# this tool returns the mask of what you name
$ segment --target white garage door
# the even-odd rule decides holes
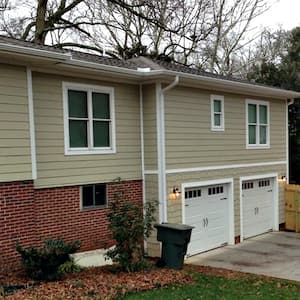
[[[220,184],[203,187],[186,188],[184,193],[185,199],[185,223],[195,227],[192,232],[191,241],[188,247],[187,255],[191,255],[212,249],[221,246],[228,242],[229,238],[229,233],[228,194],[228,184]]]
[[[265,178],[267,179],[251,180],[242,182],[242,194],[243,216],[243,237],[246,238],[260,234],[264,233],[271,230],[273,226],[274,210],[274,180],[271,178]]]

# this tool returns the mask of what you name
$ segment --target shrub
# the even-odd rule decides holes
[[[69,255],[77,251],[80,247],[80,241],[74,241],[67,243],[60,238],[55,239],[49,239],[45,240],[42,248],[36,248],[32,245],[25,249],[17,242],[16,249],[21,256],[22,264],[25,270],[28,277],[39,280],[54,280],[60,278],[62,273],[59,269],[60,266],[67,262],[72,260]]]
[[[143,247],[144,239],[149,237],[153,229],[153,223],[155,219],[153,215],[155,211],[156,204],[152,202],[147,203],[144,208],[144,213],[141,206],[129,202],[119,184],[115,186],[114,200],[110,204],[110,209],[108,214],[109,226],[112,236],[116,243],[115,247],[106,252],[106,256],[112,259],[112,261],[119,263],[122,270],[128,272],[138,271],[149,267],[149,265],[144,258],[144,254]]]

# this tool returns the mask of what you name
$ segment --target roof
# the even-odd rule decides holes
[[[67,66],[75,68],[89,68],[95,70],[107,71],[125,74],[130,74],[136,78],[143,78],[153,76],[159,76],[163,77],[172,76],[179,76],[187,81],[201,81],[209,87],[215,85],[220,87],[222,86],[230,91],[230,88],[238,87],[242,87],[244,92],[248,90],[259,89],[263,96],[264,88],[268,96],[279,93],[282,97],[293,98],[300,98],[300,93],[284,90],[276,87],[272,87],[227,76],[220,75],[202,71],[198,69],[185,66],[160,60],[151,59],[147,57],[139,57],[126,60],[97,55],[68,49],[62,49],[58,47],[44,45],[40,45],[35,43],[11,38],[10,37],[0,36],[0,52],[11,53],[17,53],[20,55],[25,55],[35,57],[40,57],[57,60]]]

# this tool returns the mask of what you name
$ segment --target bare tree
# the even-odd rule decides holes
[[[105,54],[126,59],[142,55],[147,55],[154,58],[166,58],[175,62],[222,74],[235,74],[240,65],[241,50],[249,43],[249,37],[245,38],[249,33],[250,24],[255,17],[261,14],[267,9],[266,4],[267,0],[104,0],[36,0],[18,0],[16,6],[16,0],[2,0],[3,6],[0,22],[0,30],[9,35],[43,44],[46,42],[61,47],[80,47],[88,50],[102,52],[105,48]],[[21,7],[24,11],[20,14],[13,13]]]

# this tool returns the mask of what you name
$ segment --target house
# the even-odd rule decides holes
[[[288,139],[287,114],[288,106],[300,93],[250,83],[222,77],[177,65],[141,57],[125,61],[33,44],[0,36],[0,229],[0,261],[6,265],[15,263],[18,257],[14,247],[17,241],[24,245],[38,244],[45,238],[60,236],[67,240],[79,239],[82,243],[81,252],[100,249],[112,244],[109,238],[106,215],[108,202],[113,199],[113,182],[118,177],[122,178],[122,186],[131,201],[141,204],[146,201],[159,200],[157,221],[191,224],[195,226],[188,251],[190,255],[211,249],[226,244],[241,242],[246,238],[271,230],[276,230],[285,222],[284,211],[284,178],[288,177]],[[160,248],[154,236],[147,243],[147,250],[150,255],[159,255]]]

